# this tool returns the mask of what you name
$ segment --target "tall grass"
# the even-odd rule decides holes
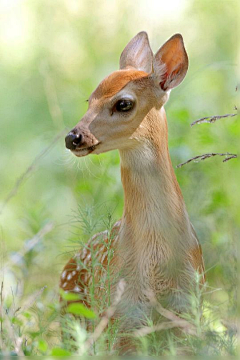
[[[111,298],[109,281],[111,273],[110,264],[113,255],[110,245],[108,249],[108,266],[103,271],[102,280],[97,285],[93,280],[89,290],[91,305],[90,309],[76,303],[72,306],[65,307],[67,301],[75,301],[80,299],[79,294],[60,292],[63,300],[60,306],[58,290],[44,287],[27,296],[21,291],[24,285],[24,274],[26,270],[31,271],[32,262],[28,260],[30,256],[34,258],[34,246],[27,245],[22,253],[18,253],[8,262],[7,267],[17,286],[7,294],[5,290],[5,281],[1,285],[1,291],[0,340],[1,354],[26,356],[33,355],[55,355],[59,356],[78,355],[117,355],[120,350],[117,345],[121,336],[128,336],[136,345],[137,354],[154,356],[167,355],[196,355],[200,356],[213,355],[221,356],[236,355],[237,327],[235,322],[229,315],[229,310],[226,306],[227,302],[217,303],[213,295],[218,291],[207,284],[201,286],[201,276],[196,272],[195,287],[189,297],[189,308],[187,313],[177,314],[162,308],[160,304],[152,303],[156,310],[161,316],[161,321],[154,323],[147,318],[147,325],[128,334],[123,334],[120,330],[121,319],[112,323],[111,318],[114,314],[117,301],[121,301],[121,295],[124,290],[123,282],[120,286],[117,300]],[[109,234],[114,221],[111,213],[92,224],[92,209],[81,207],[79,221],[79,225],[85,228],[85,232],[89,235],[93,234],[99,222],[106,226]],[[86,269],[92,277],[96,266],[102,266],[98,261],[95,251],[91,248],[92,266]],[[103,296],[99,299],[95,298],[96,285],[103,288]],[[231,306],[236,306],[236,298],[231,298]],[[44,231],[51,231],[50,226],[39,234],[44,236]],[[62,310],[64,305],[64,314]]]

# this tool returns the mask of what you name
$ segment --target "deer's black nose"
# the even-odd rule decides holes
[[[65,138],[65,140],[66,148],[71,150],[75,150],[77,146],[79,146],[81,144],[82,140],[82,135],[80,134],[74,134],[76,133],[72,132],[73,131],[69,132]]]

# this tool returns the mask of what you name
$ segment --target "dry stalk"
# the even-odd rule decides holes
[[[16,335],[14,330],[14,326],[11,322],[9,318],[9,316],[3,309],[3,283],[2,281],[1,288],[1,293],[0,297],[1,301],[0,313],[1,319],[1,349],[4,349],[4,345],[2,340],[3,334],[3,329],[2,325],[4,321],[5,328],[6,326],[8,336],[14,346],[15,353],[19,356],[25,356],[23,351],[22,348],[23,338]],[[28,310],[35,302],[37,299],[42,293],[46,286],[45,286],[39,290],[29,297],[29,298],[26,304],[23,308],[19,308],[15,311],[14,312],[14,316],[16,316],[16,313],[20,314],[21,313]],[[18,311],[21,310],[20,312]]]
[[[195,335],[196,337],[196,332],[191,329],[187,329],[187,332],[186,329],[184,327],[185,325],[182,320],[177,320],[179,321],[163,322],[159,324],[155,325],[154,325],[151,327],[143,327],[140,329],[133,332],[133,336],[138,337],[142,337],[157,331],[160,331],[169,329],[177,327],[184,328],[185,331],[191,335]]]
[[[108,324],[111,318],[112,318],[121,299],[126,285],[124,279],[121,279],[118,284],[116,290],[116,295],[113,301],[113,304],[107,309],[99,323],[96,327],[94,332],[93,332],[85,343],[84,348],[84,352],[86,352],[94,343],[101,335]]]
[[[33,305],[39,297],[40,297],[47,286],[43,286],[40,290],[38,290],[31,295],[29,297],[25,303],[25,305],[23,307],[19,308],[15,311],[15,313],[18,312],[18,315],[22,313],[27,311],[29,308],[33,306]]]
[[[34,235],[32,239],[28,241],[27,245],[26,243],[22,250],[17,253],[4,265],[3,269],[6,270],[7,267],[16,265],[26,254],[27,253],[37,245],[42,238],[44,236],[48,233],[51,232],[54,226],[53,223],[49,222],[35,235]]]
[[[27,176],[30,175],[35,168],[37,164],[40,160],[42,158],[50,151],[57,142],[63,135],[65,133],[66,129],[64,129],[54,138],[50,145],[46,147],[37,155],[29,166],[16,181],[14,186],[7,196],[3,202],[2,207],[0,211],[0,215],[1,215],[5,207],[11,199],[15,196],[25,179],[26,181]]]
[[[212,116],[204,117],[195,121],[192,124],[191,122],[191,126],[193,126],[197,124],[206,123],[212,123],[216,122],[216,121],[224,118],[237,116],[237,113],[233,114],[217,115]]]
[[[1,317],[0,324],[1,322],[0,327],[0,333],[1,337],[0,338],[1,342],[0,343],[2,349],[3,347],[3,340],[2,342],[3,336],[3,289],[4,283],[2,280],[1,284],[1,288],[0,301],[0,319]]]
[[[191,335],[197,336],[197,332],[195,326],[187,321],[187,320],[183,319],[177,315],[166,309],[162,307],[162,306],[157,300],[152,291],[148,291],[148,297],[150,301],[150,304],[157,310],[159,314],[171,321],[170,324],[172,324],[173,325],[168,327],[179,327],[187,333]],[[164,329],[163,327],[162,329],[162,324],[157,324],[155,327],[159,330],[157,331]],[[164,324],[164,326],[169,323],[162,323]]]
[[[9,317],[6,314],[4,317],[4,323],[6,326],[8,331],[8,335],[14,345],[14,347],[15,351],[18,356],[25,356],[22,349],[21,344],[22,346],[23,339],[20,337],[16,337],[15,333],[14,332],[13,326],[10,321]]]
[[[179,168],[193,161],[197,162],[200,161],[204,160],[211,157],[218,156],[226,156],[226,158],[222,161],[225,162],[231,160],[229,159],[237,158],[237,154],[228,153],[228,152],[226,153],[209,153],[196,156],[184,162],[177,165],[176,167]]]

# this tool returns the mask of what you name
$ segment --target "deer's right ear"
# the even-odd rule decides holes
[[[153,55],[152,51],[150,47],[148,36],[146,32],[140,32],[129,42],[123,51],[120,58],[120,69],[133,68],[150,73],[152,72]]]

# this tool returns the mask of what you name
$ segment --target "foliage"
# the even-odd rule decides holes
[[[114,221],[121,217],[123,204],[118,155],[116,151],[78,160],[65,150],[63,134],[74,126],[86,110],[88,97],[102,78],[117,68],[121,50],[133,35],[144,29],[148,31],[154,51],[175,32],[182,32],[190,60],[189,72],[182,85],[173,91],[166,107],[169,126],[169,147],[174,167],[192,157],[207,153],[238,153],[240,131],[239,116],[224,118],[214,123],[205,123],[190,127],[191,123],[199,118],[236,112],[234,108],[239,108],[237,85],[237,14],[240,6],[237,1],[228,2],[192,1],[181,8],[161,8],[157,2],[140,1],[137,9],[135,3],[124,0],[96,2],[92,1],[59,0],[57,4],[46,0],[2,1],[1,13],[6,15],[1,18],[0,102],[1,130],[0,134],[1,152],[1,183],[0,192],[2,211],[0,208],[1,242],[1,327],[0,348],[7,354],[17,348],[26,355],[67,355],[84,351],[80,344],[84,344],[88,335],[82,326],[70,317],[71,321],[66,320],[69,334],[74,333],[77,341],[69,339],[63,344],[60,339],[58,292],[59,274],[65,262],[91,235],[100,230],[109,229]],[[168,330],[164,336],[157,332],[141,338],[139,348],[143,354],[176,354],[178,346],[187,347],[193,354],[235,354],[237,266],[237,243],[240,225],[239,208],[240,189],[237,180],[240,175],[239,159],[233,159],[225,163],[215,156],[197,164],[193,162],[175,170],[190,216],[202,245],[207,272],[208,288],[204,289],[204,321],[199,330],[205,335],[199,339],[188,334],[185,339],[179,338]],[[102,355],[106,339],[112,344],[118,329],[114,329],[99,337],[94,351]],[[199,311],[189,320],[195,324]]]

